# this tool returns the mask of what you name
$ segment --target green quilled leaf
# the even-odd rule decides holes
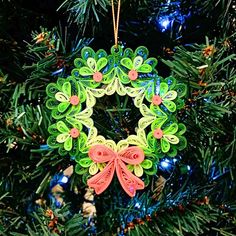
[[[62,143],[66,142],[66,140],[70,137],[69,133],[62,133],[64,134],[59,134],[56,139],[58,143]]]
[[[142,169],[141,165],[135,165],[134,168],[134,173],[137,177],[141,177],[143,174],[143,167]]]
[[[155,165],[151,165],[153,166],[149,169],[145,169],[145,173],[149,175],[153,175],[157,173],[157,166]]]
[[[74,63],[75,67],[80,68],[84,65],[84,60],[83,60],[80,58],[76,58],[74,61]]]
[[[171,134],[167,134],[163,136],[164,138],[168,140],[169,143],[174,144],[178,144],[179,142],[179,138],[176,136]]]
[[[89,174],[94,175],[99,171],[98,166],[96,163],[92,163],[89,168]]]
[[[151,66],[147,64],[144,64],[140,66],[137,70],[138,72],[143,73],[150,73],[152,71],[152,67]]]
[[[157,63],[157,59],[155,58],[148,58],[144,63],[144,64],[148,64],[149,65],[154,69],[156,67]]]
[[[63,102],[59,104],[58,107],[58,111],[62,113],[66,111],[70,104],[71,103],[65,102]]]
[[[157,117],[163,117],[163,119],[166,118],[167,118],[167,117],[166,113],[162,111],[160,107],[155,105],[151,104],[150,109],[155,113]]]
[[[158,141],[154,138],[153,133],[154,132],[150,132],[147,137],[147,140],[149,148],[154,151],[156,147],[156,142]]]
[[[128,69],[131,70],[133,68],[133,64],[131,59],[129,58],[123,58],[120,63],[122,64],[120,65],[122,65]]]
[[[130,81],[129,77],[128,77],[127,73],[126,73],[121,69],[119,68],[118,67],[117,72],[118,77],[123,84],[128,84]]]
[[[79,150],[81,150],[81,151],[85,148],[87,140],[87,135],[83,132],[80,133],[79,142]]]
[[[168,127],[164,129],[164,134],[174,134],[178,131],[178,127],[179,128],[177,123],[174,123],[172,124]]]
[[[158,117],[158,119],[157,117],[153,123],[152,122],[151,129],[153,130],[157,129],[162,127],[162,126],[165,122],[167,119],[167,117]]]
[[[52,125],[48,127],[48,132],[51,134],[57,134],[55,135],[59,134],[59,132],[57,128],[57,125],[55,124]]]
[[[79,148],[79,138],[75,139],[73,139],[72,142],[73,146],[72,144],[72,148],[69,153],[70,156],[75,156],[76,158],[75,160],[76,162],[78,157],[80,159],[81,158],[81,154]]]
[[[169,157],[175,157],[177,154],[177,148],[176,147],[172,145],[170,148],[170,149],[167,154]]]
[[[105,57],[101,58],[97,61],[97,71],[100,71],[107,65],[108,61]]]
[[[69,139],[68,137],[64,143],[64,148],[66,151],[70,151],[72,148],[72,137],[69,137]]]
[[[162,97],[167,93],[168,89],[168,84],[164,83],[166,82],[161,82],[160,85],[160,90],[159,95]]]
[[[56,93],[60,91],[59,90],[56,84],[55,83],[52,83],[48,84],[46,88],[46,92],[49,97],[53,97],[54,98]]]
[[[58,111],[58,109],[54,109],[53,111],[52,109],[52,116],[53,118],[59,120],[57,119],[61,119],[65,117],[65,114]]]
[[[100,58],[107,58],[107,52],[103,49],[99,49],[96,53],[95,58],[97,62]]]
[[[167,153],[170,149],[170,145],[169,141],[165,138],[161,138],[161,150],[165,153]]]
[[[153,164],[151,160],[145,159],[141,164],[141,166],[145,169],[150,169],[151,168]]]
[[[65,82],[62,87],[62,92],[68,96],[69,97],[71,97],[71,86],[70,82]]]
[[[69,102],[69,96],[61,92],[57,92],[55,95],[55,99],[60,102]]]
[[[165,105],[165,107],[171,112],[175,112],[176,110],[176,104],[172,101],[165,100],[161,102]]]
[[[179,143],[176,145],[177,149],[181,151],[186,148],[187,144],[187,139],[186,138],[182,136],[178,136],[179,140]]]
[[[58,152],[60,156],[63,156],[68,155],[68,152],[64,149],[64,145],[60,145],[58,149]]]
[[[127,167],[127,169],[131,172],[135,171],[134,170],[134,165],[128,164]]]
[[[57,123],[57,127],[58,131],[60,131],[62,133],[68,133],[69,131],[69,129],[63,121],[58,121]]]
[[[184,84],[177,84],[175,87],[176,92],[177,92],[179,98],[181,98],[185,96],[187,92],[187,86]]]
[[[57,148],[61,145],[57,142],[56,138],[57,137],[52,135],[48,137],[47,142],[48,146],[51,148]]]
[[[89,47],[84,47],[81,51],[81,55],[84,60],[87,61],[88,58],[90,57],[94,58],[95,57],[95,53],[93,49]]]
[[[53,110],[51,109],[56,109],[59,103],[59,102],[54,99],[56,98],[51,98],[47,100],[46,105],[47,108]]]
[[[91,71],[93,72],[97,71],[97,64],[95,59],[93,58],[88,58],[87,60],[87,64]]]
[[[137,70],[139,69],[143,62],[143,58],[140,56],[138,56],[134,58],[133,64],[133,68]]]
[[[76,164],[75,169],[75,173],[79,175],[83,175],[83,174],[87,173],[87,169],[82,167],[78,164]]]
[[[186,131],[186,127],[183,123],[179,123],[178,126],[178,135],[183,135]]]
[[[94,74],[94,73],[90,68],[86,67],[82,67],[79,71],[80,75],[85,76],[90,76]]]
[[[84,158],[80,159],[78,163],[83,167],[86,168],[88,168],[93,162],[90,158],[86,157],[88,158]]]
[[[137,56],[140,56],[145,60],[148,58],[149,52],[147,48],[143,46],[139,46],[135,51],[135,53],[133,53]]]
[[[165,81],[169,86],[169,90],[174,90],[172,89],[177,90],[175,89],[176,83],[176,79],[171,76],[170,76],[166,78]]]
[[[177,96],[177,92],[172,90],[170,91],[169,91],[163,96],[163,100],[170,100],[170,101],[175,99]]]

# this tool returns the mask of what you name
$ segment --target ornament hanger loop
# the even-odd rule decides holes
[[[118,48],[118,36],[119,24],[120,14],[121,0],[118,0],[117,13],[116,15],[115,12],[114,0],[111,0],[112,6],[112,10],[113,22],[114,34],[115,48]]]

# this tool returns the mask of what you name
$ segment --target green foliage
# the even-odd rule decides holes
[[[26,55],[32,64],[30,65],[24,65],[23,68],[29,76],[25,78],[25,83],[20,83],[13,87],[11,82],[6,83],[6,76],[1,77],[3,81],[0,83],[6,85],[1,87],[2,93],[1,97],[2,107],[8,107],[7,113],[2,114],[2,120],[11,122],[12,124],[7,126],[7,129],[0,131],[5,137],[1,137],[0,144],[7,139],[7,143],[10,145],[17,140],[17,144],[22,143],[24,149],[24,144],[31,145],[41,142],[47,137],[47,128],[50,123],[48,112],[44,105],[45,91],[46,85],[55,77],[53,73],[57,73],[59,75],[63,75],[68,67],[70,67],[74,58],[83,45],[88,44],[90,40],[78,39],[71,40],[71,45],[66,42],[70,40],[70,35],[67,35],[66,30],[64,34],[61,28],[57,29],[55,28],[51,31],[41,28],[41,33],[35,32],[31,35],[33,39],[32,43],[27,43],[27,50]],[[17,135],[14,129],[19,129]],[[74,50],[70,53],[67,51],[72,49]],[[3,104],[8,101],[8,106]]]
[[[1,92],[0,96],[1,110],[0,131],[1,161],[0,196],[3,196],[0,209],[1,216],[2,234],[10,232],[14,235],[21,235],[13,232],[24,232],[26,225],[31,235],[40,235],[48,233],[48,226],[42,226],[40,221],[36,219],[34,226],[28,220],[28,214],[26,211],[27,206],[37,194],[42,194],[48,190],[48,184],[51,177],[55,172],[62,160],[52,155],[50,150],[46,149],[39,149],[39,145],[45,144],[45,140],[48,135],[47,128],[50,123],[50,117],[44,104],[45,94],[45,88],[49,81],[55,78],[54,72],[59,70],[59,74],[66,73],[66,69],[72,65],[75,56],[83,45],[88,44],[90,40],[78,39],[70,40],[67,30],[62,33],[62,29],[57,30],[55,27],[51,32],[41,28],[42,32],[32,34],[32,43],[27,43],[26,61],[27,65],[20,69],[21,73],[26,74],[24,78],[24,82],[18,83],[11,81],[11,76],[4,75],[1,71],[0,78],[0,88]],[[40,33],[45,34],[42,38],[40,38]],[[68,165],[65,161],[62,165]],[[38,38],[43,40],[37,42]],[[68,227],[73,227],[69,223]],[[82,228],[78,227],[78,232]]]
[[[100,25],[107,27],[108,23],[111,27],[112,18],[111,11],[111,0],[81,0],[64,0],[64,2],[59,6],[58,11],[64,9],[68,14],[68,23],[71,24],[76,23],[78,26],[78,31],[83,34],[85,33],[86,29],[91,28],[93,33],[98,32],[98,29],[101,29]],[[123,0],[121,3],[124,14],[134,13],[135,11],[129,9],[134,9],[141,13],[145,14],[152,1],[146,0],[131,0],[133,1],[127,0]],[[118,0],[114,0],[114,3],[117,4]],[[109,17],[108,22],[107,17]]]
[[[208,56],[204,56],[204,51],[209,45],[208,41],[205,45],[199,45],[191,46],[189,50],[183,47],[179,47],[173,57],[173,61],[167,60],[164,61],[171,69],[174,76],[181,81],[186,81],[189,85],[189,103],[185,112],[186,116],[185,122],[189,124],[188,127],[189,137],[191,140],[191,132],[198,134],[191,143],[191,149],[199,148],[199,149],[203,156],[208,152],[211,147],[213,148],[208,155],[212,157],[212,161],[217,162],[220,168],[229,167],[230,169],[230,162],[226,162],[221,154],[229,153],[228,157],[232,159],[232,153],[234,153],[234,146],[232,145],[235,130],[235,126],[233,122],[236,110],[234,105],[235,101],[234,95],[236,79],[236,72],[232,65],[232,64],[236,59],[236,55],[228,52],[229,48],[223,44],[223,41],[215,42],[212,47],[212,54]],[[202,163],[203,159],[199,159],[200,163]]]
[[[71,22],[76,22],[84,33],[88,23],[94,24],[97,20],[98,23],[100,20],[101,15],[105,15],[103,13],[108,11],[107,7],[111,5],[110,4],[109,0],[75,0],[77,1],[71,0],[65,0],[58,9],[65,8],[69,13],[69,15],[68,22],[73,23]]]
[[[206,225],[210,222],[216,222],[217,218],[217,212],[211,211],[209,207],[201,207],[193,205],[190,207],[185,209],[184,212],[166,212],[156,216],[157,220],[156,218],[152,223],[137,226],[136,229],[130,232],[129,235],[143,235],[148,232],[149,235],[155,235],[157,234],[161,235],[168,234],[166,235],[181,236],[186,235],[186,233],[190,233],[193,235],[198,235],[205,232],[208,228]],[[136,230],[136,234],[135,233]]]
[[[4,74],[0,69],[0,89],[1,93],[0,102],[3,106],[3,108],[7,108],[7,103],[6,101],[8,97],[8,93],[10,89],[8,88],[6,88],[6,86],[8,79],[8,75],[4,75]],[[3,112],[6,110],[2,111],[1,112],[0,114],[1,114],[1,117],[2,115],[1,113]]]
[[[182,115],[187,125],[187,138],[189,142],[189,149],[185,155],[185,158],[195,158],[198,162],[198,174],[202,173],[202,180],[214,184],[216,180],[217,182],[211,192],[212,198],[215,199],[215,202],[224,200],[227,201],[233,196],[235,190],[230,190],[228,184],[232,184],[235,180],[235,135],[236,129],[234,120],[236,112],[235,108],[236,72],[232,66],[236,59],[236,55],[231,53],[228,44],[225,43],[228,39],[216,40],[212,43],[213,46],[211,55],[204,55],[205,49],[210,45],[207,38],[207,43],[190,47],[189,49],[182,47],[178,47],[172,61],[166,59],[164,63],[171,67],[174,76],[180,80],[185,81],[189,83],[189,102],[185,110]],[[234,36],[229,39],[233,40]]]
[[[53,217],[49,216],[48,213],[50,208],[46,209],[47,208],[39,208],[32,213],[31,218],[22,218],[15,212],[8,210],[0,210],[0,216],[4,215],[5,220],[8,218],[12,224],[8,227],[5,227],[5,222],[0,221],[0,234],[3,235],[24,236],[28,235],[33,236],[39,235],[52,236],[62,235],[71,236],[78,236],[87,235],[88,227],[86,227],[87,222],[80,213],[75,213],[72,217],[68,204],[60,209],[56,209],[53,213]],[[47,226],[54,220],[52,219],[56,219],[55,228]]]
[[[233,21],[235,15],[234,10],[235,12],[235,8],[232,6],[235,6],[235,1],[233,0],[226,0],[218,1],[220,0],[205,1],[197,0],[196,3],[200,8],[202,12],[202,13],[206,13],[210,18],[213,10],[216,9],[220,8],[222,11],[221,11],[219,16],[218,17],[218,23],[222,29],[223,28],[226,27],[228,30],[231,26],[231,22]]]

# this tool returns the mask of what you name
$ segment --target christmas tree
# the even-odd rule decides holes
[[[2,0],[0,4],[0,171],[0,235],[135,235],[163,235],[170,236],[193,235],[218,235],[231,236],[236,235],[236,169],[236,139],[235,116],[236,86],[235,55],[236,0],[197,0],[191,1],[179,0],[125,0],[121,1],[99,0],[58,0],[44,1]]]

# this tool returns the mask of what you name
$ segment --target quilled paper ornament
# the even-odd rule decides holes
[[[141,46],[134,51],[129,48],[124,49],[120,46],[112,46],[110,54],[101,49],[96,52],[88,46],[82,49],[80,58],[76,58],[74,62],[75,67],[67,78],[59,78],[56,83],[50,83],[46,90],[48,97],[46,105],[51,110],[55,123],[48,128],[50,135],[47,142],[50,147],[58,150],[59,156],[74,156],[76,162],[75,171],[78,175],[83,175],[83,179],[87,179],[87,185],[95,190],[96,194],[100,194],[107,189],[116,174],[121,186],[130,197],[134,197],[137,190],[142,190],[148,182],[149,176],[156,175],[159,159],[165,156],[173,157],[187,146],[186,138],[182,135],[186,132],[186,126],[177,120],[177,111],[185,106],[183,98],[187,90],[186,84],[178,83],[174,77],[161,78],[156,71],[157,59],[148,57],[148,48]],[[138,122],[136,133],[130,135],[125,139],[116,142],[98,134],[98,130],[94,125],[94,121],[91,117],[96,106],[96,99],[106,96],[110,96],[116,93],[120,96],[128,96],[132,98],[135,107],[139,109],[142,117]]]

